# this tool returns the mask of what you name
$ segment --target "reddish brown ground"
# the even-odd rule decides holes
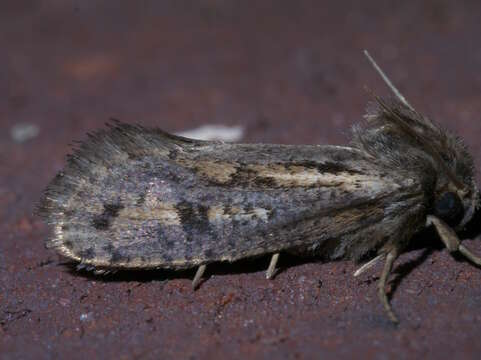
[[[360,52],[368,47],[415,107],[435,118],[467,139],[477,166],[481,168],[481,48],[480,35],[481,3],[445,1],[404,2],[276,1],[205,1],[173,1],[104,2],[64,1],[4,1],[0,7],[0,262],[0,359],[88,358],[234,358],[348,358],[364,356],[374,358],[479,358],[481,351],[481,270],[450,256],[445,250],[415,251],[403,256],[393,279],[393,305],[402,321],[397,329],[388,322],[375,295],[378,269],[356,280],[351,275],[356,266],[350,262],[290,264],[273,282],[263,279],[268,260],[212,268],[214,275],[196,292],[190,291],[191,272],[174,276],[160,272],[94,277],[72,271],[56,254],[43,247],[49,229],[32,214],[32,208],[50,179],[61,169],[71,141],[85,138],[84,133],[98,128],[111,117],[175,131],[209,123],[246,126],[245,142],[344,143],[348,127],[361,117],[368,96],[362,87],[366,85],[384,95],[387,91]],[[14,142],[9,131],[17,123],[29,123],[39,126],[39,136],[22,143]],[[469,246],[481,254],[481,242],[468,241]]]

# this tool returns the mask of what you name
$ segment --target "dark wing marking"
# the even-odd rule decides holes
[[[178,137],[156,130],[149,130],[136,126],[117,124],[108,130],[91,135],[69,159],[65,170],[55,178],[46,191],[39,210],[54,226],[54,237],[49,243],[66,256],[92,266],[127,268],[185,268],[216,261],[233,261],[241,258],[282,251],[325,255],[329,258],[360,257],[370,249],[377,249],[399,239],[405,225],[420,225],[424,208],[424,194],[420,183],[413,174],[401,171],[387,172],[376,165],[376,161],[359,150],[350,147],[230,144],[196,141]]]

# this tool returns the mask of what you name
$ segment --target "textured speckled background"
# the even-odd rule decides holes
[[[443,249],[413,251],[401,257],[392,280],[393,306],[402,321],[397,329],[388,322],[376,296],[376,269],[356,280],[351,275],[356,266],[350,262],[326,263],[281,261],[284,269],[273,282],[263,279],[268,260],[212,267],[211,276],[196,293],[190,290],[191,273],[130,273],[104,278],[75,273],[54,253],[43,248],[48,229],[31,211],[46,184],[62,166],[71,141],[85,138],[85,132],[101,127],[111,117],[179,132],[203,124],[243,125],[247,131],[242,141],[292,143],[345,143],[349,126],[361,118],[367,98],[364,84],[384,95],[388,92],[361,54],[367,47],[413,105],[465,138],[480,169],[481,165],[481,3],[474,1],[433,1],[414,2],[384,1],[121,1],[97,2],[53,1],[2,1],[0,8],[0,311],[0,359],[99,358],[237,358],[314,358],[339,359],[363,356],[373,358],[479,358],[481,350],[481,270],[453,258]],[[11,131],[18,123],[38,126],[39,134],[26,142],[14,141]],[[467,241],[472,250],[481,253],[480,241]]]

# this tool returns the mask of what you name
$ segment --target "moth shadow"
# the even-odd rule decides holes
[[[266,272],[272,255],[272,254],[249,259],[240,260],[232,263],[217,263],[210,265],[213,268],[208,272],[213,275],[226,275],[248,273]],[[320,258],[308,257],[301,257],[286,253],[282,253],[277,263],[274,278],[288,269],[294,267],[309,263],[320,262]]]
[[[59,264],[66,267],[69,274],[86,278],[90,280],[110,282],[128,282],[132,281],[145,283],[155,281],[161,281],[177,279],[193,279],[197,268],[176,270],[166,269],[159,269],[119,270],[111,271],[101,274],[95,272],[87,269],[78,269],[77,263],[71,262],[64,262]],[[270,255],[266,255],[249,259],[243,259],[230,263],[224,262],[212,263],[208,265],[204,277],[204,281],[213,276],[231,275],[251,273],[266,272],[270,259]],[[282,254],[275,276],[289,268],[308,263],[321,261],[316,258],[310,258],[298,257],[288,254]]]
[[[156,281],[162,281],[175,279],[190,278],[192,270],[191,269],[181,270],[159,269],[138,269],[140,270],[133,269],[109,270],[104,273],[99,273],[93,270],[85,269],[78,269],[78,264],[74,262],[66,262],[59,264],[66,267],[69,274],[73,276],[79,276],[92,281],[115,282],[133,282],[146,283]]]
[[[475,212],[472,218],[466,225],[464,230],[462,231],[460,235],[461,239],[466,239],[470,238],[473,239],[477,237],[477,236],[481,234],[481,208],[480,206]]]
[[[424,229],[414,236],[410,244],[402,254],[407,254],[414,251],[422,250],[420,254],[409,260],[395,267],[392,273],[394,275],[390,282],[391,289],[388,295],[389,298],[392,298],[397,289],[404,279],[416,268],[426,261],[430,255],[436,251],[442,251],[445,247],[432,227]]]
[[[66,265],[69,273],[75,276],[81,276],[92,280],[110,282],[128,282],[132,281],[145,283],[155,281],[161,281],[177,279],[193,279],[196,269],[174,270],[165,269],[135,270],[120,270],[104,274],[96,274],[95,272],[86,270],[77,270],[77,263],[68,262],[64,262],[60,265]],[[394,269],[392,281],[390,281],[391,289],[389,297],[392,297],[396,290],[402,282],[404,278],[412,272],[415,268],[423,263],[434,251],[438,251],[445,248],[433,229],[429,228],[422,231],[413,238],[409,246],[404,253],[408,253],[412,251],[423,250],[421,254],[410,260],[401,264]],[[265,272],[268,267],[271,255],[266,255],[253,258],[239,260],[231,263],[223,262],[208,264],[204,281],[211,276],[232,275],[250,273]],[[322,263],[327,260],[317,257],[301,257],[286,253],[282,253],[277,266],[275,277],[289,269],[298,266],[309,263]],[[479,234],[480,221],[476,221],[472,227],[467,232],[463,232],[463,238],[467,235]],[[459,261],[467,261],[463,257],[454,255],[454,258]],[[476,218],[480,219],[479,214]]]
[[[421,254],[410,260],[396,267],[393,271],[394,275],[390,282],[390,286],[391,288],[388,295],[389,299],[391,299],[401,283],[411,272],[425,261],[426,261],[429,256],[436,250],[432,248],[425,248],[421,253]]]
[[[444,246],[433,228],[426,228],[414,237],[406,251],[407,252],[423,249],[422,253],[416,257],[396,267],[393,272],[395,275],[391,282],[391,290],[389,296],[391,298],[405,277],[411,273],[416,267],[420,265],[435,251],[441,251],[445,249],[445,246]],[[477,210],[471,220],[459,235],[461,239],[472,239],[477,237],[481,232],[481,210]],[[450,256],[452,256],[455,261],[465,262],[473,266],[480,268],[481,267],[469,261],[466,257],[458,253],[451,253]]]

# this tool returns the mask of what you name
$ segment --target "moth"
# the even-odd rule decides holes
[[[68,157],[65,168],[48,184],[37,210],[53,228],[53,234],[47,245],[86,268],[100,273],[117,269],[178,269],[197,268],[192,287],[197,288],[208,263],[227,262],[268,254],[272,255],[265,277],[273,278],[280,253],[317,256],[327,261],[343,259],[366,262],[354,275],[358,275],[380,260],[385,262],[378,284],[378,295],[392,322],[398,321],[387,298],[385,286],[394,263],[416,233],[432,225],[449,251],[460,253],[476,264],[481,266],[481,259],[462,245],[457,235],[471,219],[480,204],[480,196],[475,183],[473,160],[462,140],[419,113],[408,103],[367,53],[369,59],[394,92],[396,98],[384,99],[374,96],[375,101],[368,108],[364,123],[354,127],[349,146],[307,145],[240,144],[195,140],[172,135],[161,130],[117,122],[107,123],[107,128],[88,135]]]

